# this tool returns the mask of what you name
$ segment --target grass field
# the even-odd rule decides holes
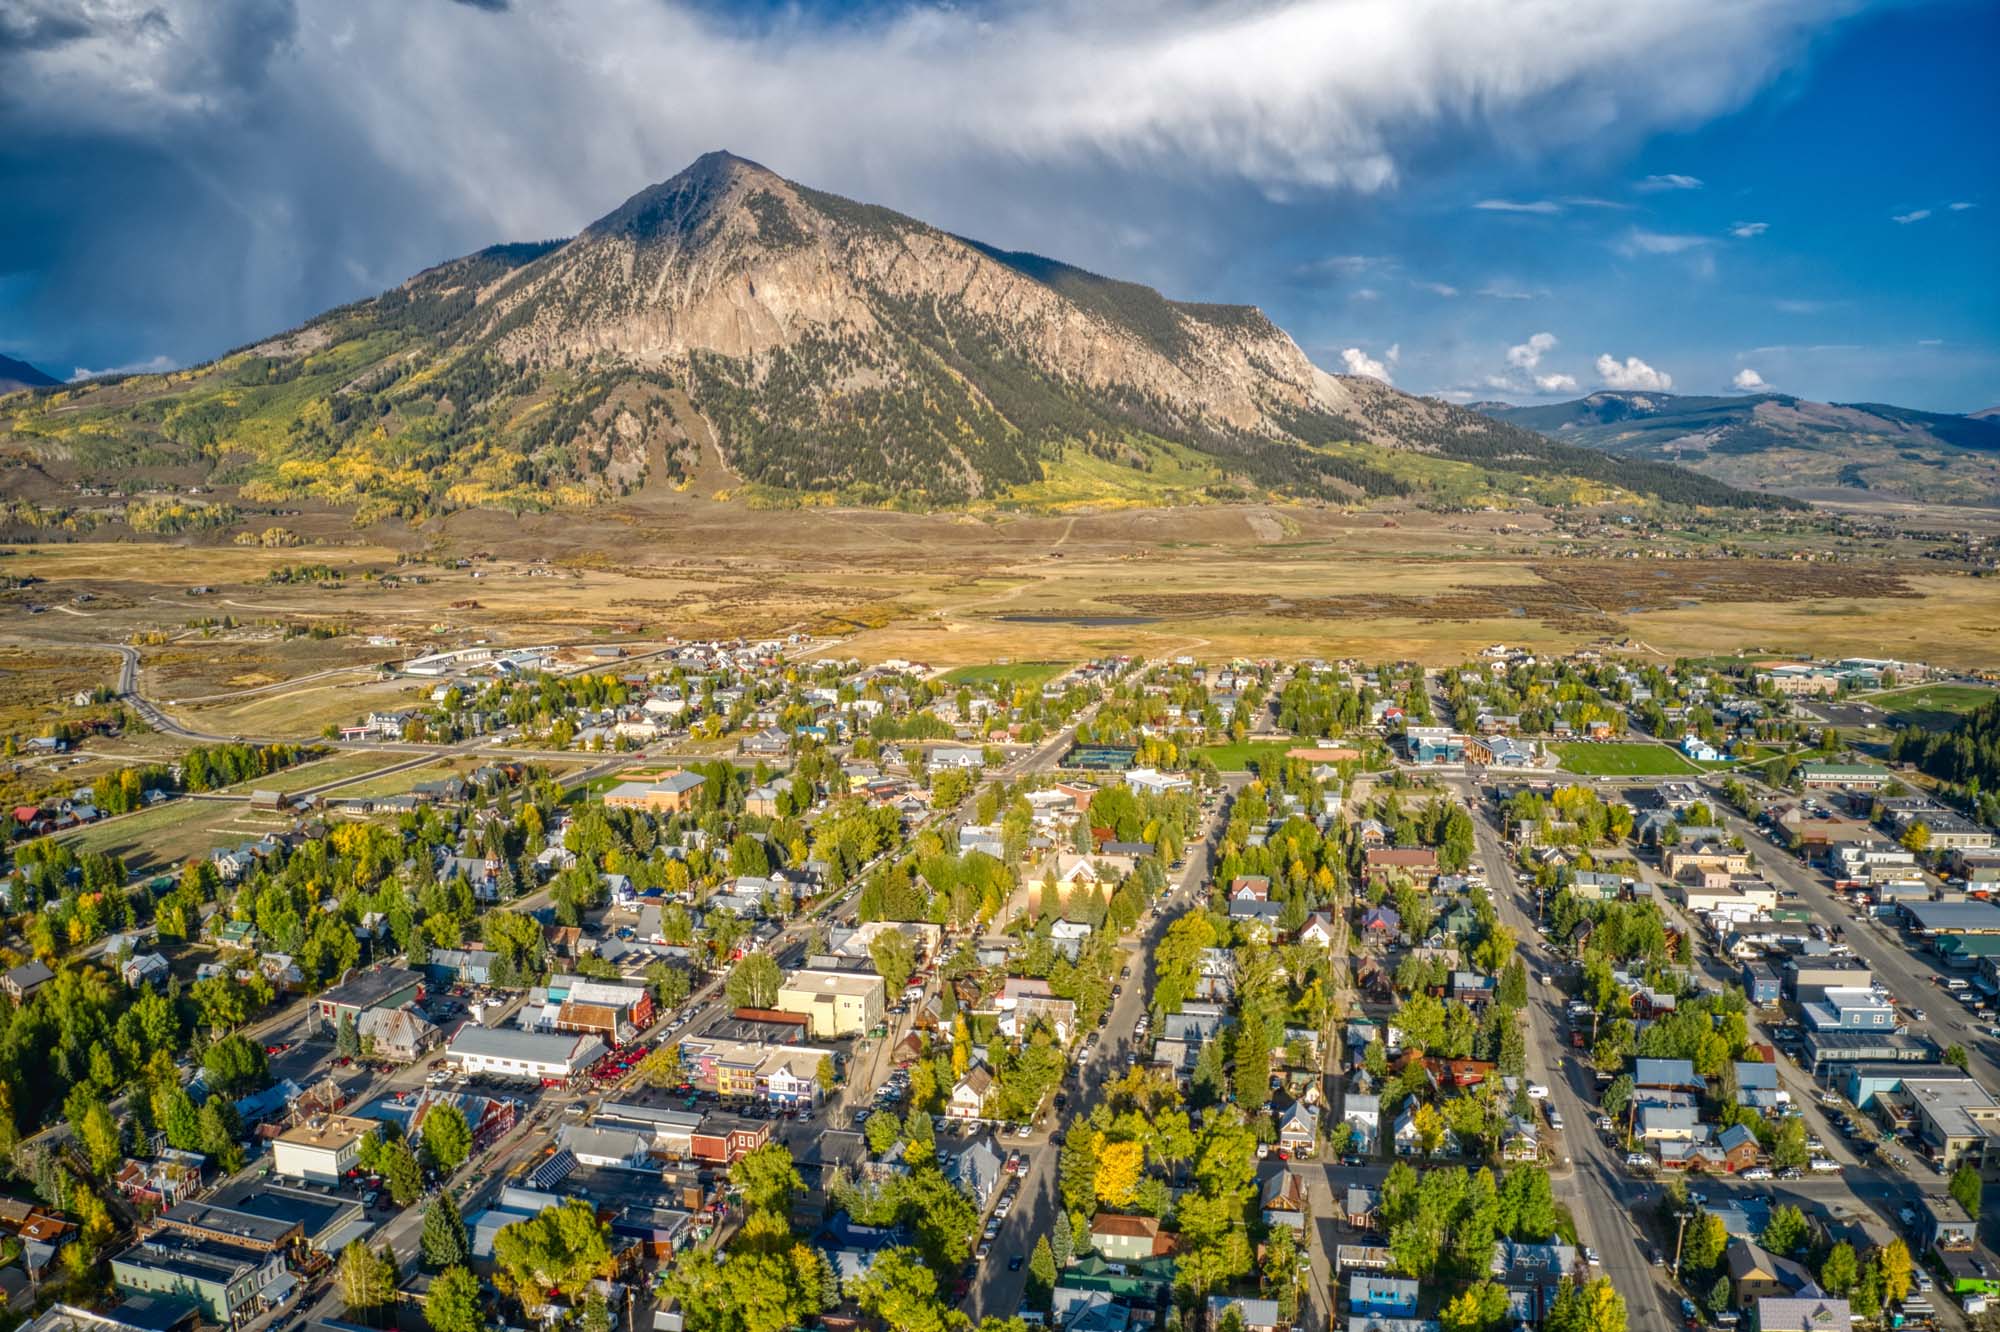
[[[1883,709],[1892,725],[1899,728],[1913,727],[1932,730],[1947,729],[1956,724],[1961,717],[1984,706],[2000,695],[2000,691],[1977,686],[1959,685],[1925,685],[1873,696],[1868,701]]]
[[[1209,759],[1219,771],[1250,771],[1254,765],[1258,771],[1280,764],[1288,750],[1312,743],[1304,740],[1292,739],[1281,741],[1248,741],[1200,747],[1193,752]]]
[[[1702,769],[1673,750],[1663,745],[1641,742],[1578,742],[1556,744],[1551,747],[1568,771],[1583,775],[1628,776],[1676,776],[1694,774]]]
[[[228,788],[230,794],[248,795],[257,790],[272,790],[287,794],[327,783],[360,776],[408,759],[410,755],[363,751],[339,753],[327,758],[280,771]]]
[[[941,678],[944,684],[974,686],[993,685],[1038,688],[1066,671],[1072,663],[1057,661],[1023,661],[959,667],[945,673]]]
[[[220,801],[182,798],[128,815],[105,820],[63,836],[61,840],[77,851],[95,851],[122,856],[132,872],[163,871],[222,846],[253,840],[291,826],[289,816],[253,813],[246,801]]]

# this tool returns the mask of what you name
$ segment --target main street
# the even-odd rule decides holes
[[[1563,962],[1544,946],[1532,923],[1533,895],[1523,888],[1483,804],[1473,799],[1477,845],[1502,920],[1516,930],[1531,971],[1530,1012],[1534,1028],[1528,1051],[1530,1077],[1546,1084],[1565,1119],[1564,1147],[1570,1159],[1550,1172],[1559,1198],[1570,1203],[1582,1240],[1600,1250],[1605,1270],[1628,1300],[1634,1332],[1645,1326],[1661,1332],[1675,1325],[1676,1293],[1665,1286],[1643,1251],[1655,1243],[1671,1262],[1674,1235],[1654,1220],[1660,1185],[1627,1172],[1619,1145],[1595,1128],[1597,1079],[1584,1054],[1566,1055],[1564,995],[1554,984]],[[1807,1076],[1783,1062],[1779,1072],[1805,1114],[1808,1129],[1827,1145],[1819,1152],[1842,1162],[1842,1174],[1757,1182],[1707,1175],[1689,1179],[1688,1186],[1716,1203],[1733,1196],[1799,1205],[1807,1214],[1866,1219],[1900,1232],[1897,1213],[1944,1183],[1912,1156],[1910,1174],[1887,1167],[1881,1156],[1858,1158],[1829,1126]],[[1776,847],[1718,800],[1712,802],[1723,825],[1758,852],[1760,867],[1779,887],[1793,889],[1828,923],[1842,920],[1842,910],[1827,887],[1783,849]],[[1890,933],[1873,926],[1848,926],[1845,941],[1900,997],[1943,1001],[1943,991],[1928,996],[1923,980],[1933,974]],[[1713,983],[1739,983],[1734,968],[1713,958],[1696,960]],[[1648,1236],[1639,1227],[1649,1223],[1661,1226]],[[1752,1011],[1752,1034],[1758,1035],[1759,1015]],[[1954,1306],[1944,1317],[1955,1323],[1959,1317]],[[1935,1031],[1932,1038],[1946,1043],[1945,1032]]]

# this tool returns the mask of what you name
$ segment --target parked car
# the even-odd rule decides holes
[[[1773,1178],[1773,1172],[1770,1168],[1763,1166],[1755,1166],[1742,1172],[1740,1177],[1746,1180],[1768,1180]]]

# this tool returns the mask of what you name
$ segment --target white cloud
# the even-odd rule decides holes
[[[1358,254],[1331,255],[1301,265],[1294,271],[1296,276],[1309,277],[1332,276],[1355,276],[1393,266],[1393,261],[1384,257]]]
[[[1769,230],[1769,223],[1761,221],[1740,221],[1732,224],[1729,230],[1731,235],[1740,239],[1754,238],[1762,235]]]
[[[160,374],[179,368],[179,363],[165,355],[158,355],[143,361],[101,369],[90,369],[83,367],[75,367],[70,376],[70,383],[98,377],[138,374]]]
[[[1671,389],[1673,382],[1669,374],[1655,369],[1636,356],[1629,356],[1622,362],[1608,354],[1600,354],[1596,361],[1596,370],[1603,385],[1608,388],[1623,390],[1662,391]]]
[[[1922,221],[1932,216],[1932,210],[1927,208],[1920,208],[1904,214],[1893,215],[1891,220],[1900,225],[1906,225]]]
[[[1746,393],[1760,392],[1770,387],[1756,369],[1745,367],[1736,373],[1732,381],[1735,388]]]
[[[1550,332],[1539,332],[1530,336],[1524,343],[1511,346],[1506,353],[1507,364],[1518,369],[1531,370],[1538,366],[1543,356],[1558,344],[1558,339]]]
[[[1376,289],[1368,287],[1362,287],[1354,290],[1351,294],[1351,299],[1357,301],[1374,301],[1380,298],[1380,293]]]
[[[1923,338],[1917,340],[1917,345],[1925,347],[1934,347],[1943,345],[1943,339],[1939,338]]]
[[[1561,372],[1536,373],[1546,355],[1558,347],[1558,339],[1554,334],[1545,331],[1532,334],[1524,342],[1510,346],[1505,352],[1505,360],[1510,368],[1509,374],[1490,376],[1485,381],[1488,387],[1516,394],[1538,393],[1543,394],[1573,393],[1578,387],[1575,377]],[[1513,372],[1527,372],[1523,376]]]
[[[1950,211],[1958,212],[1967,211],[1976,208],[1977,204],[1967,201],[1959,201],[1949,204]]]
[[[1676,173],[1648,175],[1635,184],[1634,188],[1644,192],[1695,190],[1703,188],[1703,181],[1695,176]]]
[[[1497,279],[1481,287],[1476,294],[1484,298],[1513,301],[1526,301],[1548,296],[1547,288],[1529,288],[1508,279]]]
[[[469,192],[467,206],[501,216],[509,236],[574,224],[577,192],[549,187],[592,183],[587,198],[656,178],[707,148],[726,145],[808,180],[854,188],[885,172],[914,185],[939,163],[981,156],[1080,165],[1101,159],[1192,175],[1222,173],[1266,184],[1384,189],[1398,179],[1414,129],[1471,125],[1496,132],[1512,151],[1544,152],[1692,124],[1740,105],[1787,67],[1830,16],[1825,0],[1690,0],[1653,5],[1587,0],[1561,6],[1555,34],[1547,11],[1475,0],[1292,0],[1238,8],[1190,0],[1043,0],[1000,6],[893,5],[882,16],[819,18],[800,8],[771,23],[740,24],[693,0],[576,0],[412,6],[405,0],[354,0],[331,11],[304,7],[294,29],[257,51],[243,30],[273,7],[265,0],[160,0],[157,5],[87,5],[87,36],[17,56],[10,67],[10,99],[50,118],[177,136],[213,118],[239,124],[246,102],[269,95],[312,108],[333,138],[364,134],[384,158],[422,171],[426,189]],[[295,139],[269,134],[265,153],[295,158]],[[582,124],[618,125],[618,133],[578,135]],[[536,161],[524,160],[523,145],[549,145]]]
[[[1632,227],[1612,247],[1627,257],[1642,255],[1673,255],[1701,248],[1712,243],[1711,238],[1697,235],[1662,233]]]
[[[86,295],[121,282],[132,295],[105,315],[213,305],[202,326],[257,337],[323,305],[350,256],[376,283],[493,241],[564,236],[708,150],[726,147],[818,188],[895,207],[951,229],[1110,268],[1121,207],[1144,219],[1173,215],[1160,196],[1193,188],[1223,201],[1248,184],[1274,198],[1330,190],[1380,194],[1424,173],[1503,161],[1527,178],[1538,163],[1613,157],[1664,129],[1687,130],[1741,107],[1797,63],[1812,40],[1862,0],[1587,0],[1503,6],[1487,0],[1008,0],[1004,3],[734,6],[707,0],[342,0],[0,0],[48,40],[7,43],[0,18],[0,136],[15,146],[93,144],[101,161],[140,162],[141,208],[98,212],[46,289]],[[1521,184],[1486,183],[1450,197],[1514,189],[1535,213],[1565,210]],[[1133,277],[1171,280],[1163,258]],[[131,345],[168,350],[142,325]]]
[[[1560,213],[1562,206],[1552,200],[1518,201],[1494,198],[1481,200],[1472,205],[1475,210],[1512,213],[1547,215]]]
[[[1411,285],[1417,289],[1422,290],[1443,298],[1456,298],[1460,293],[1458,288],[1447,283],[1430,281],[1413,281]]]
[[[1400,343],[1394,343],[1388,348],[1385,354],[1385,359],[1389,365],[1394,366],[1400,362]]]
[[[1381,361],[1371,358],[1359,348],[1349,347],[1340,352],[1346,371],[1349,375],[1371,377],[1386,383],[1393,383],[1388,367]]]

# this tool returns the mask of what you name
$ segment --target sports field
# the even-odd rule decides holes
[[[1702,769],[1666,745],[1641,742],[1573,742],[1551,745],[1564,768],[1573,773],[1596,776],[1677,776],[1693,774]]]
[[[1256,770],[1260,772],[1282,763],[1286,752],[1293,748],[1312,745],[1310,741],[1293,739],[1278,741],[1248,741],[1199,747],[1193,752],[1210,760],[1218,771],[1227,772]]]
[[[1872,696],[1868,701],[1881,708],[1888,715],[1889,723],[1898,728],[1949,729],[1959,718],[1984,706],[2000,695],[2000,691],[1979,686],[1938,684],[1921,686]]]

